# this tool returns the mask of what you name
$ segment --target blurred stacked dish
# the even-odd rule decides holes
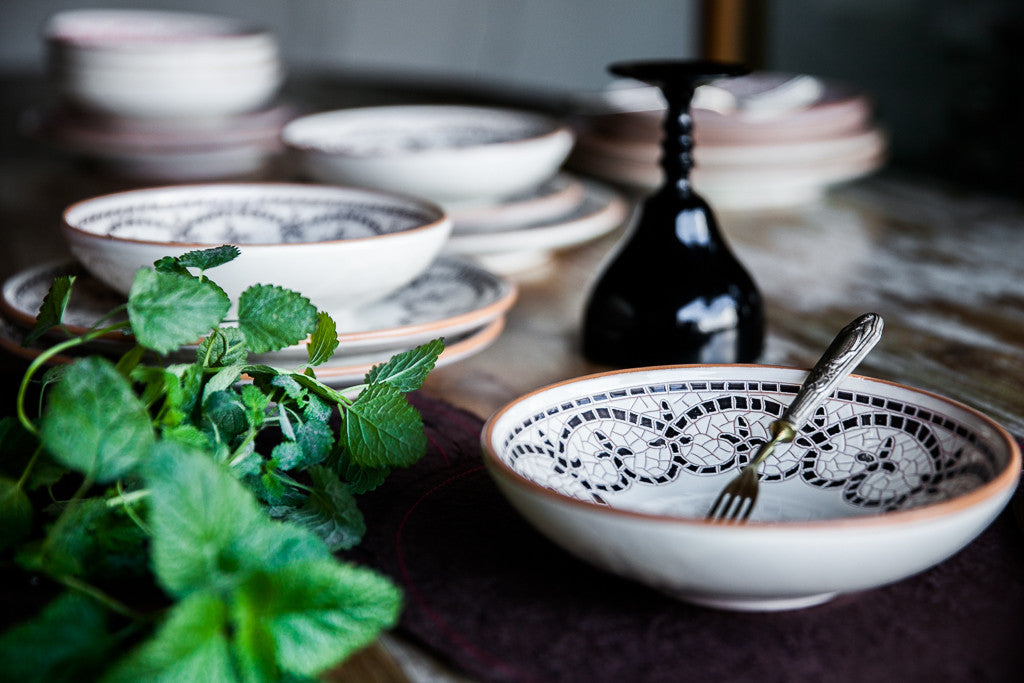
[[[848,85],[804,75],[758,72],[748,76],[720,81],[698,88],[692,105],[695,166],[692,177],[696,188],[718,209],[751,209],[791,205],[817,200],[828,187],[872,173],[884,164],[887,148],[887,136],[875,121],[871,98]],[[618,80],[597,95],[582,99],[577,145],[569,161],[570,168],[644,192],[652,191],[661,184],[660,154],[661,120],[666,109],[658,89],[630,80]]]
[[[323,381],[336,387],[358,384],[371,366],[437,337],[444,338],[446,347],[438,363],[443,365],[481,351],[497,338],[518,290],[511,282],[463,259],[439,255],[452,226],[449,218],[435,205],[414,198],[364,189],[289,183],[219,183],[143,189],[96,197],[72,205],[64,211],[63,234],[77,261],[29,267],[6,280],[0,298],[0,347],[31,358],[66,333],[79,335],[124,303],[138,270],[161,258],[221,244],[236,244],[240,253],[236,259],[206,274],[237,303],[244,289],[256,284],[279,285],[299,292],[338,323],[339,345],[332,359],[314,370]],[[57,275],[74,275],[76,280],[61,327],[48,332],[50,344],[22,346]],[[249,357],[250,362],[294,367],[307,359],[306,342],[278,351]],[[91,341],[82,351],[120,356],[135,343],[130,337],[118,334]],[[169,362],[186,361],[196,352],[193,345],[168,356]]]
[[[71,152],[100,162],[111,172],[137,180],[174,182],[233,177],[258,173],[280,147],[277,136],[290,111],[275,101],[285,77],[277,42],[271,31],[233,19],[194,13],[140,10],[87,9],[61,12],[51,17],[44,29],[50,79],[57,98],[56,105],[34,113],[29,121],[31,131]]]
[[[474,259],[492,270],[504,272],[525,269],[547,259],[553,250],[570,247],[621,226],[627,215],[627,201],[610,189],[559,171],[574,144],[574,133],[566,123],[542,114],[502,108],[458,105],[403,105],[344,109],[297,118],[285,126],[281,137],[302,171],[312,180],[375,188],[417,196],[439,203],[452,219],[454,228],[445,251]]]

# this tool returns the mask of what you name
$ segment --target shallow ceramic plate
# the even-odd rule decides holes
[[[335,388],[345,388],[362,383],[364,375],[375,365],[386,361],[392,356],[402,351],[415,347],[415,343],[408,346],[340,357],[336,355],[330,362],[313,369],[318,379]],[[500,317],[479,328],[446,338],[446,347],[435,364],[435,368],[444,367],[482,351],[499,336],[505,325],[505,317]],[[15,356],[29,360],[38,357],[44,349],[40,346],[24,347],[23,343],[27,330],[0,313],[0,348]],[[69,352],[56,355],[49,360],[51,364],[65,364],[92,353],[116,357],[125,351],[125,345],[111,340],[98,340],[78,348],[79,353]],[[274,354],[250,355],[250,362],[276,366],[288,366],[295,362]],[[194,353],[183,351],[166,356],[167,362],[192,362]]]
[[[504,230],[466,234],[453,234],[444,248],[444,252],[470,257],[492,270],[511,271],[534,266],[547,260],[554,251],[575,246],[604,235],[622,225],[630,214],[630,204],[622,195],[604,185],[591,181],[584,181],[585,194],[582,202],[570,212],[554,219],[543,220]]]
[[[518,289],[511,282],[462,259],[443,257],[430,266],[426,272],[397,293],[356,313],[350,324],[340,332],[336,358],[362,353],[413,347],[437,337],[452,337],[482,328],[504,314],[513,305]],[[55,277],[59,275],[76,275],[76,281],[63,321],[73,334],[82,334],[97,320],[124,302],[124,298],[95,279],[74,261],[39,265],[26,269],[9,278],[4,284],[0,296],[0,307],[10,320],[25,328],[34,325],[38,310]],[[273,354],[281,358],[305,358],[306,350],[304,343]],[[111,338],[124,344],[128,340],[118,333]],[[211,272],[211,278],[216,281],[215,273]]]
[[[553,220],[574,210],[585,200],[585,189],[582,180],[569,174],[558,174],[535,188],[497,203],[474,207],[448,208],[448,213],[453,222],[453,234],[474,233],[508,229]]]

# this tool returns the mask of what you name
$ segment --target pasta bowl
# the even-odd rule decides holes
[[[805,370],[768,366],[729,365],[641,368],[582,377],[540,389],[513,401],[489,418],[481,435],[484,464],[499,489],[525,519],[555,543],[593,565],[662,590],[684,601],[733,610],[775,610],[808,607],[842,594],[868,590],[909,577],[945,560],[972,541],[1000,512],[1014,492],[1021,469],[1021,454],[1013,438],[990,418],[954,400],[906,386],[854,375],[843,382],[788,446],[776,451],[761,467],[761,494],[748,524],[728,525],[704,520],[716,495],[768,438],[767,425],[782,412],[807,374]]]
[[[94,277],[127,296],[137,270],[165,257],[222,244],[235,244],[241,254],[209,275],[235,302],[244,289],[258,283],[278,285],[300,292],[321,309],[342,320],[352,311],[380,300],[412,281],[432,263],[451,232],[451,221],[439,207],[416,199],[362,189],[285,183],[217,184],[211,183],[133,190],[88,199],[66,208],[61,228],[72,253]]]
[[[543,115],[508,109],[454,105],[400,105],[356,108],[324,112],[295,119],[285,126],[281,136],[286,147],[292,150],[304,172],[317,181],[368,187],[420,196],[443,205],[486,203],[532,190],[553,176],[567,157],[575,137],[567,124]]]

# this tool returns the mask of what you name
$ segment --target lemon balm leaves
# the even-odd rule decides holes
[[[397,388],[389,384],[370,384],[348,408],[343,418],[343,434],[346,446],[352,458],[358,465],[374,468],[393,466],[404,467],[415,463],[426,450],[426,439],[419,413],[407,401],[404,394]]]
[[[293,291],[270,285],[256,285],[244,291],[238,299],[238,321],[239,329],[245,337],[249,350],[254,353],[274,351],[299,343],[313,332],[317,324],[317,310],[308,299]]]
[[[366,377],[367,384],[382,383],[389,383],[404,392],[414,391],[420,387],[430,371],[434,368],[438,357],[445,347],[442,339],[435,339],[412,350],[394,355],[388,362],[373,367]]]
[[[189,268],[196,268],[201,272],[228,263],[240,255],[240,250],[235,245],[223,245],[206,249],[190,251],[178,257],[171,256],[165,257],[155,262],[154,267],[157,271],[174,272],[185,274],[190,274]]]
[[[40,432],[41,442],[57,461],[100,483],[112,481],[133,469],[143,459],[155,440],[150,416],[126,379],[120,375],[109,361],[99,357],[91,356],[78,361],[67,369],[62,378],[49,392],[47,409],[42,418]]]
[[[128,307],[129,320],[136,338],[141,345],[163,354],[198,341],[221,323],[230,308],[230,300],[224,291],[208,280],[201,280],[177,272],[140,269],[136,274],[129,294]]]
[[[335,321],[327,314],[321,311],[317,316],[317,322],[316,327],[311,335],[309,343],[307,347],[308,365],[313,366],[318,366],[330,360],[339,345],[339,341]]]
[[[35,323],[22,342],[23,346],[30,346],[52,328],[60,324],[69,301],[75,276],[59,276],[55,280],[42,301]]]

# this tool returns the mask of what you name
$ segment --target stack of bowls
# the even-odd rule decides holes
[[[440,207],[415,198],[364,189],[293,183],[214,183],[140,189],[91,198],[70,206],[64,213],[62,231],[76,262],[37,265],[10,278],[3,287],[0,345],[21,354],[38,355],[38,349],[20,347],[55,275],[78,275],[65,320],[70,330],[87,328],[128,295],[137,270],[165,257],[222,244],[236,244],[241,255],[206,274],[237,303],[239,295],[253,284],[279,285],[299,292],[336,320],[340,344],[332,361],[315,369],[321,379],[339,387],[358,383],[373,365],[439,336],[447,342],[440,365],[482,350],[497,337],[517,291],[509,282],[456,260],[438,256],[451,232],[451,221]],[[293,366],[305,362],[307,351],[304,343],[250,360],[280,366]],[[100,341],[86,351],[123,353],[134,341],[124,336]]]
[[[275,101],[284,78],[277,41],[270,31],[237,20],[208,15],[166,11],[87,9],[62,12],[51,17],[44,29],[50,78],[58,98],[56,106],[40,113],[33,124],[39,134],[66,149],[101,162],[116,173],[141,180],[178,181],[220,178],[259,172],[277,147],[280,128],[288,117],[288,109]]]
[[[544,258],[553,250],[571,246],[609,231],[621,223],[627,213],[623,199],[608,188],[559,172],[574,143],[574,133],[566,123],[542,114],[502,108],[459,105],[404,105],[356,108],[324,112],[295,119],[285,126],[281,137],[302,172],[312,180],[381,189],[420,197],[442,205],[455,224],[446,250],[478,260],[494,270],[515,270]]]
[[[768,72],[758,72],[748,76],[720,81],[698,88],[692,105],[695,168],[691,174],[696,187],[716,208],[744,210],[796,205],[816,200],[832,185],[856,179],[878,169],[885,161],[888,138],[873,119],[873,106],[868,96],[849,85],[805,75]],[[660,166],[662,125],[666,105],[659,90],[635,81],[621,80],[582,102],[578,141],[569,165],[575,169],[646,193],[658,187],[663,179]]]

